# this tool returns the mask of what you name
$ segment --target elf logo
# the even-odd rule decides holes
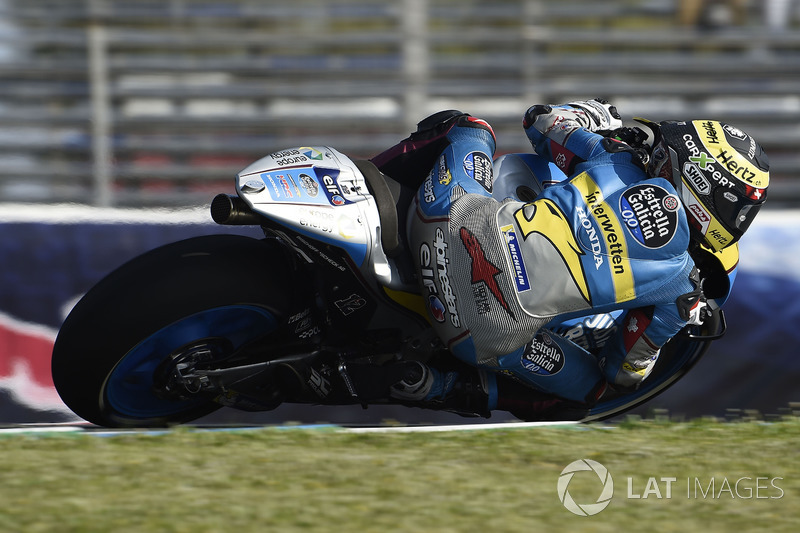
[[[339,170],[335,169],[313,167],[313,169],[318,179],[322,185],[323,189],[332,205],[339,206],[351,203],[350,201],[346,199],[338,183]]]

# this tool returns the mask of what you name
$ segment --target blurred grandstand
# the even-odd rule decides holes
[[[0,0],[0,202],[75,202],[99,205],[189,205],[206,203],[218,191],[231,191],[233,175],[250,161],[284,147],[328,143],[353,156],[368,157],[402,137],[426,114],[445,108],[458,108],[487,119],[496,127],[501,152],[529,150],[519,117],[530,104],[602,96],[615,102],[626,117],[642,115],[655,119],[715,118],[735,123],[762,141],[773,164],[772,206],[800,202],[800,181],[793,176],[800,163],[800,35],[792,12],[780,31],[766,28],[760,1],[737,1],[744,13],[679,24],[681,0],[492,0],[331,0],[258,1],[254,0]]]

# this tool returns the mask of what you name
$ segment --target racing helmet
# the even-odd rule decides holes
[[[658,123],[636,118],[652,129],[654,134],[651,156],[647,166],[648,176],[665,178],[673,184],[684,205],[690,225],[692,239],[716,252],[738,241],[750,225],[766,199],[769,180],[769,160],[758,142],[745,132],[726,123],[709,120],[697,120],[690,122],[667,121]]]

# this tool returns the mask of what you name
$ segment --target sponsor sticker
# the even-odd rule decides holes
[[[269,186],[270,195],[272,199],[278,201],[284,199],[282,192],[282,187],[280,187],[278,180],[274,179],[271,174],[262,174],[261,177],[265,183]]]
[[[309,159],[297,149],[290,149],[269,154],[273,159],[275,164],[279,166],[287,166],[307,162]]]
[[[319,183],[313,178],[308,174],[304,173],[300,173],[298,177],[298,181],[300,182],[300,185],[308,196],[314,198],[318,196],[319,190]]]
[[[729,135],[737,139],[742,141],[747,139],[748,135],[741,130],[733,126],[727,124],[723,126],[723,130]]]
[[[565,358],[563,350],[555,343],[547,332],[542,331],[537,334],[525,348],[522,355],[521,362],[522,366],[534,374],[544,376],[551,376],[557,374],[564,366]]]
[[[439,158],[437,167],[438,169],[438,180],[439,184],[445,186],[449,185],[452,180],[452,175],[450,170],[447,164],[446,159],[444,155]]]
[[[500,228],[503,235],[514,272],[514,279],[517,291],[522,292],[528,291],[531,288],[527,271],[522,253],[520,249],[520,243],[513,225],[509,224]]]
[[[279,182],[283,190],[283,192],[286,198],[293,198],[294,196],[291,185],[290,186],[290,181],[287,177],[287,175],[280,174],[275,176]]]
[[[498,283],[497,276],[503,276],[503,271],[489,261],[478,238],[465,227],[461,227],[459,232],[461,240],[471,259],[471,281],[474,290],[475,302],[480,315],[490,310],[487,292],[494,296],[494,298],[511,317],[515,318],[513,313],[508,304]]]
[[[300,201],[312,204],[325,205],[332,204],[336,205],[331,199],[331,193],[326,196],[319,194],[322,178],[311,175],[318,174],[317,169],[305,168],[301,170],[295,169],[285,169],[259,174],[273,200],[283,202]],[[334,175],[338,175],[338,171],[334,169],[321,169],[332,181]],[[336,189],[335,195],[339,195],[344,203],[348,203],[341,194],[334,180],[333,185]],[[247,188],[243,186],[243,192],[250,192]],[[252,178],[247,184],[253,182]]]
[[[319,161],[323,160],[324,155],[323,152],[311,147],[301,147],[299,150],[302,155],[306,157],[310,160],[314,160]]]
[[[432,242],[435,253],[437,276],[447,310],[449,314],[450,321],[453,327],[457,328],[461,327],[460,318],[457,307],[457,298],[451,284],[449,273],[451,269],[448,253],[448,245],[444,237],[444,233],[440,228],[436,228],[435,237],[433,243]]]
[[[624,224],[603,197],[602,191],[586,172],[571,180],[571,184],[579,190],[586,204],[587,210],[580,206],[576,206],[575,211],[581,232],[580,243],[582,248],[592,252],[595,268],[598,270],[605,265],[604,257],[608,258],[608,262],[617,302],[627,301],[636,297],[636,291],[629,256],[628,243],[621,226]],[[605,247],[605,256],[602,252]]]
[[[645,184],[639,184],[629,188],[620,197],[620,212],[625,226],[629,232],[639,243],[648,248],[654,249],[662,247],[669,243],[675,235],[678,225],[678,211],[680,204],[678,198],[663,188],[655,185]]]
[[[430,204],[436,201],[436,196],[434,191],[433,180],[433,171],[430,172],[426,178],[423,184],[423,198],[426,203]]]
[[[352,203],[346,199],[343,192],[338,183],[338,179],[340,171],[337,169],[318,167],[312,167],[321,186],[331,205],[338,206]]]
[[[700,137],[702,144],[714,159],[716,163],[736,178],[754,187],[768,187],[769,173],[755,166],[751,160],[755,155],[756,145],[753,139],[750,145],[747,157],[739,153],[733,145],[739,145],[746,139],[746,134],[736,128],[722,126],[720,122],[710,121],[694,121],[693,124]]]
[[[446,312],[444,306],[439,298],[435,295],[432,294],[428,296],[428,307],[430,312],[432,316],[437,322],[442,323],[445,321]]]
[[[710,220],[710,216],[705,210],[701,203],[693,202],[688,204],[688,208],[695,218],[699,221],[702,226],[701,228],[704,232]]]
[[[315,229],[320,232],[325,233],[334,233],[335,225],[333,210],[329,208],[321,208],[319,209],[300,209],[298,222],[302,226]]]
[[[683,176],[687,179],[689,183],[699,194],[706,195],[710,193],[710,184],[699,168],[693,163],[688,161],[684,163],[683,170]]]
[[[282,150],[268,155],[273,158],[275,164],[279,166],[286,166],[307,163],[311,161],[320,161],[324,159],[324,153],[312,147],[301,147],[301,148]]]
[[[485,189],[488,193],[492,193],[493,185],[493,170],[492,161],[485,153],[478,151],[474,151],[465,156],[463,163],[463,168],[467,175],[473,179]]]
[[[450,324],[458,329],[461,325],[460,318],[457,308],[457,299],[451,284],[449,274],[449,267],[448,246],[444,238],[444,233],[440,228],[436,228],[435,235],[432,246],[427,243],[422,243],[419,248],[418,255],[421,277],[423,285],[428,292],[427,298],[428,302],[428,307],[434,319],[440,323],[445,321],[445,314],[449,313]]]

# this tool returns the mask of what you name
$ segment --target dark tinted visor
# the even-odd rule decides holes
[[[651,153],[650,170],[650,176],[664,178],[670,181],[674,184],[680,183],[680,174],[675,169],[679,169],[677,153],[662,140],[655,145]]]
[[[723,187],[718,187],[714,194],[714,200],[718,218],[737,238],[747,230],[761,208],[762,203],[756,203],[752,200],[748,198],[738,196]]]

